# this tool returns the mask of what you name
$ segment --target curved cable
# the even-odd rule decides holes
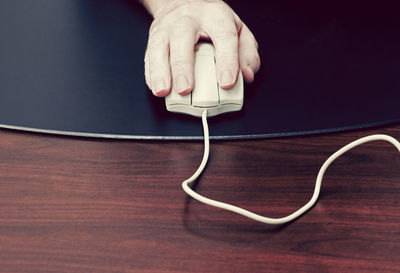
[[[209,133],[207,121],[207,110],[205,110],[202,115],[203,128],[204,132],[204,152],[202,162],[194,174],[189,178],[182,182],[182,187],[185,192],[192,197],[197,200],[208,205],[227,210],[266,224],[283,224],[291,221],[299,217],[312,207],[316,202],[319,196],[322,180],[326,170],[332,162],[346,152],[355,147],[370,141],[382,140],[389,142],[395,146],[400,153],[400,144],[397,140],[390,136],[380,134],[364,137],[350,143],[340,149],[327,159],[320,169],[317,177],[313,194],[310,200],[302,207],[288,216],[280,218],[271,218],[262,216],[236,206],[210,199],[199,194],[192,190],[188,185],[189,184],[197,179],[204,169],[207,163],[209,155]]]

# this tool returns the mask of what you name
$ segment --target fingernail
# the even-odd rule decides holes
[[[166,90],[161,90],[163,91],[156,92],[156,96],[161,97],[165,97],[168,93],[168,91]]]
[[[165,96],[167,91],[168,90],[164,90],[166,89],[166,85],[164,81],[165,80],[158,80],[155,84],[155,94],[158,96]]]
[[[225,86],[232,84],[233,78],[233,77],[229,70],[224,70],[226,71],[223,71],[221,78],[221,83],[224,87]]]
[[[184,75],[181,75],[177,77],[175,83],[175,90],[177,93],[181,93],[185,91],[189,88],[188,80],[187,79]]]
[[[190,92],[191,94],[191,90],[187,90],[189,89],[186,90],[181,92],[178,94],[184,96],[189,94]]]

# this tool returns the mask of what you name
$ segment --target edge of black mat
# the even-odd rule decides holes
[[[57,130],[51,130],[10,125],[4,124],[0,124],[0,129],[5,129],[9,130],[26,132],[60,136],[82,137],[90,139],[103,139],[126,140],[157,140],[180,141],[178,140],[187,141],[203,140],[204,136],[164,136],[130,135],[108,134],[74,132]],[[353,130],[372,129],[378,127],[391,125],[400,123],[400,120],[387,120],[387,121],[358,125],[347,126],[334,128],[291,132],[282,133],[260,134],[232,135],[213,136],[211,131],[210,134],[210,140],[246,140],[267,139],[283,137],[289,137],[304,136],[340,132],[344,132]],[[199,126],[201,126],[201,120],[199,120]]]

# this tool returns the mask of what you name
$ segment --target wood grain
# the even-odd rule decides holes
[[[400,155],[390,144],[383,142],[368,143],[344,155],[328,169],[319,201],[313,209],[295,222],[282,226],[263,225],[234,214],[205,206],[188,198],[181,189],[180,182],[191,175],[201,160],[203,146],[202,142],[176,142],[120,141],[64,137],[0,130],[0,272],[227,272],[400,272]],[[291,213],[310,199],[318,169],[327,157],[341,147],[356,138],[379,132],[389,134],[400,140],[400,125],[328,135],[249,141],[215,141],[211,143],[211,156],[205,173],[196,185],[196,190],[209,197],[241,206],[267,216],[276,217]]]

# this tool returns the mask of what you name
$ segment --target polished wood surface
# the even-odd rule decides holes
[[[366,144],[349,152],[335,162],[327,171],[318,203],[304,216],[292,223],[281,226],[264,225],[231,213],[203,205],[187,197],[180,187],[181,181],[191,175],[201,160],[203,146],[201,142],[163,142],[106,140],[65,137],[0,130],[0,272],[259,272],[400,272],[400,154],[388,143],[379,141]],[[386,133],[400,139],[400,125],[389,127],[325,135],[277,139],[244,141],[212,141],[209,165],[195,187],[197,191],[209,197],[238,205],[264,215],[274,217],[285,216],[304,204],[311,196],[317,171],[328,156],[352,140],[373,133]]]

